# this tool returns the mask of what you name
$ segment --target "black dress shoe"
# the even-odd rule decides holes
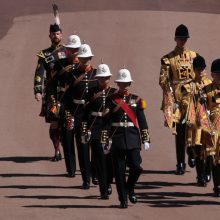
[[[101,199],[104,200],[108,200],[109,198],[108,194],[106,193],[102,194],[101,195]]]
[[[109,183],[107,190],[107,194],[110,195],[112,194],[112,188],[110,184]]]
[[[73,172],[68,172],[67,177],[73,178],[74,176],[75,178],[75,173]]]
[[[186,165],[185,163],[180,163],[176,165],[176,169],[177,168],[175,172],[176,175],[183,175],[185,173],[185,169]]]
[[[220,197],[220,186],[215,187],[213,189],[215,198],[216,197]]]
[[[55,155],[52,159],[53,162],[56,162],[62,160],[62,156],[61,153],[59,153],[55,154]]]
[[[137,203],[137,198],[134,192],[134,190],[131,190],[128,194],[129,201],[134,204]]]
[[[188,159],[188,163],[189,167],[194,168],[196,165],[196,159],[189,156]]]
[[[86,190],[90,188],[90,183],[88,182],[83,182],[82,188]]]
[[[206,174],[206,178],[205,176],[206,182],[210,182],[211,180],[211,174]]]
[[[121,201],[120,204],[120,208],[124,209],[127,208],[128,208],[128,204],[127,201]]]
[[[97,178],[95,177],[92,178],[92,182],[94,185],[98,185],[99,183]]]
[[[205,177],[197,177],[197,185],[201,187],[206,187],[207,185],[207,183]]]

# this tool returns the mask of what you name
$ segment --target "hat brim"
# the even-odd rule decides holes
[[[89,56],[77,55],[77,57],[81,58],[85,58],[94,57],[94,55],[92,54]]]
[[[133,82],[135,81],[132,80],[128,81],[118,80],[113,81],[117,83],[118,82],[124,83]]]

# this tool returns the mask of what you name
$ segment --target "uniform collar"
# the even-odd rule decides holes
[[[92,66],[90,65],[85,67],[80,66],[79,69],[84,72],[88,72],[92,70]]]
[[[176,46],[174,50],[177,54],[183,54],[181,53],[185,52],[189,50],[185,47],[181,48],[177,46]]]
[[[53,49],[57,49],[63,45],[61,43],[57,45],[51,44],[51,48]]]
[[[118,95],[121,97],[125,97],[129,96],[130,92],[129,94],[129,91],[122,92],[118,91]]]

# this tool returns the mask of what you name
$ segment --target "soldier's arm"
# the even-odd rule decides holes
[[[164,88],[166,84],[168,79],[171,79],[171,72],[169,59],[167,57],[163,57],[161,60],[161,66],[159,80],[159,84],[163,90],[163,88]]]
[[[150,142],[150,136],[149,134],[147,121],[145,116],[144,109],[146,109],[146,101],[142,99],[140,99],[137,103],[137,110],[136,108],[137,115],[137,119],[140,129],[142,143],[148,142],[149,144]]]
[[[42,94],[43,90],[43,80],[45,69],[44,65],[44,61],[43,57],[39,57],[38,60],[37,66],[35,71],[34,82],[34,94],[36,95],[37,93]]]

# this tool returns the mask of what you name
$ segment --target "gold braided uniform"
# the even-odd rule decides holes
[[[210,129],[208,131],[204,129],[203,134],[203,142],[205,142],[207,146],[206,151],[207,155],[210,155],[215,156],[215,162],[216,164],[220,164],[220,152],[219,154],[220,148],[220,85],[217,85],[213,83],[209,85],[208,85],[205,89],[207,96],[207,104],[208,108],[210,111],[210,120],[212,125],[211,132]],[[214,134],[212,135],[207,136],[207,133],[211,134],[214,130]],[[211,141],[208,140],[212,139],[211,140]]]
[[[192,66],[193,60],[198,54],[193,51],[186,49],[188,48],[180,49],[180,48],[176,46],[174,50],[168,54],[161,58],[161,70],[160,74],[159,83],[162,89],[164,90],[166,86],[167,81],[164,76],[163,72],[168,72],[168,77],[173,90],[174,101],[180,105],[174,112],[173,110],[173,121],[179,123],[181,119],[183,119],[186,112],[187,105],[181,105],[183,97],[182,90],[181,92],[181,87],[186,84],[191,82],[195,77],[195,73],[193,72],[193,68]],[[164,102],[163,105],[161,106],[164,106]]]
[[[201,83],[195,82],[191,82],[190,84],[186,84],[184,87],[185,90],[187,95],[185,95],[182,101],[184,106],[188,104],[187,113],[188,111],[187,117],[187,121],[188,127],[187,125],[186,140],[186,146],[189,147],[201,146],[201,134],[202,128],[204,128],[208,129],[209,125],[208,119],[207,116],[208,116],[206,111],[207,111],[206,107],[202,104],[201,105],[201,100],[203,95],[202,92],[202,88],[210,84],[211,84],[212,81],[204,74],[201,79]]]

